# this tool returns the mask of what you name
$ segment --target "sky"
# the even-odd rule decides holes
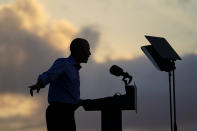
[[[62,57],[66,57],[70,54],[69,49],[69,45],[72,39],[76,37],[82,37],[87,39],[90,44],[92,55],[87,65],[83,63],[80,71],[81,85],[81,98],[86,99],[94,99],[108,96],[112,96],[117,92],[124,94],[124,84],[119,77],[112,76],[109,72],[111,65],[116,64],[122,67],[133,76],[138,88],[138,114],[134,111],[123,111],[123,131],[163,131],[170,130],[168,82],[168,77],[167,73],[158,71],[146,57],[139,47],[149,44],[144,36],[149,35],[165,37],[167,40],[180,56],[182,61],[176,61],[176,76],[177,120],[179,130],[188,131],[194,131],[197,127],[196,83],[197,73],[196,69],[197,65],[197,28],[195,25],[197,18],[196,14],[197,4],[195,0],[131,0],[72,0],[15,0],[0,0],[0,86],[0,130],[7,131],[42,131],[46,130],[45,115],[45,110],[47,106],[47,100],[48,86],[32,98],[29,94],[28,86],[35,83],[39,74],[47,70],[56,58]],[[76,112],[76,122],[78,131],[100,131],[100,112],[86,112],[81,106]]]

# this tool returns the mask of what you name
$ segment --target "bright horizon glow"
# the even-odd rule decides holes
[[[3,118],[19,117],[31,117],[35,114],[36,114],[39,107],[40,106],[36,100],[31,98],[26,95],[16,94],[12,94],[8,93],[6,94],[1,94],[0,97],[0,116],[1,120]]]

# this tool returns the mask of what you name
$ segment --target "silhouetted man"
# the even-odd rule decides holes
[[[71,55],[67,58],[58,58],[50,68],[49,70],[43,73],[38,77],[38,81],[36,84],[29,87],[31,95],[33,96],[33,91],[36,90],[39,92],[40,88],[44,88],[47,84],[50,84],[49,89],[48,95],[48,99],[49,105],[46,111],[46,117],[47,127],[48,131],[76,131],[76,128],[74,114],[75,109],[79,106],[82,101],[80,98],[80,88],[79,69],[81,68],[80,63],[87,63],[89,56],[91,55],[90,50],[89,44],[87,40],[80,38],[75,38],[71,43],[70,47]]]

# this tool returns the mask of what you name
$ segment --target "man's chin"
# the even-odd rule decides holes
[[[88,59],[81,62],[82,63],[87,63],[88,61]]]

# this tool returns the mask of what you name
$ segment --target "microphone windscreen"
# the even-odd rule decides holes
[[[123,69],[116,65],[112,65],[114,66],[111,66],[110,71],[110,73],[116,76],[119,76],[123,74]]]

